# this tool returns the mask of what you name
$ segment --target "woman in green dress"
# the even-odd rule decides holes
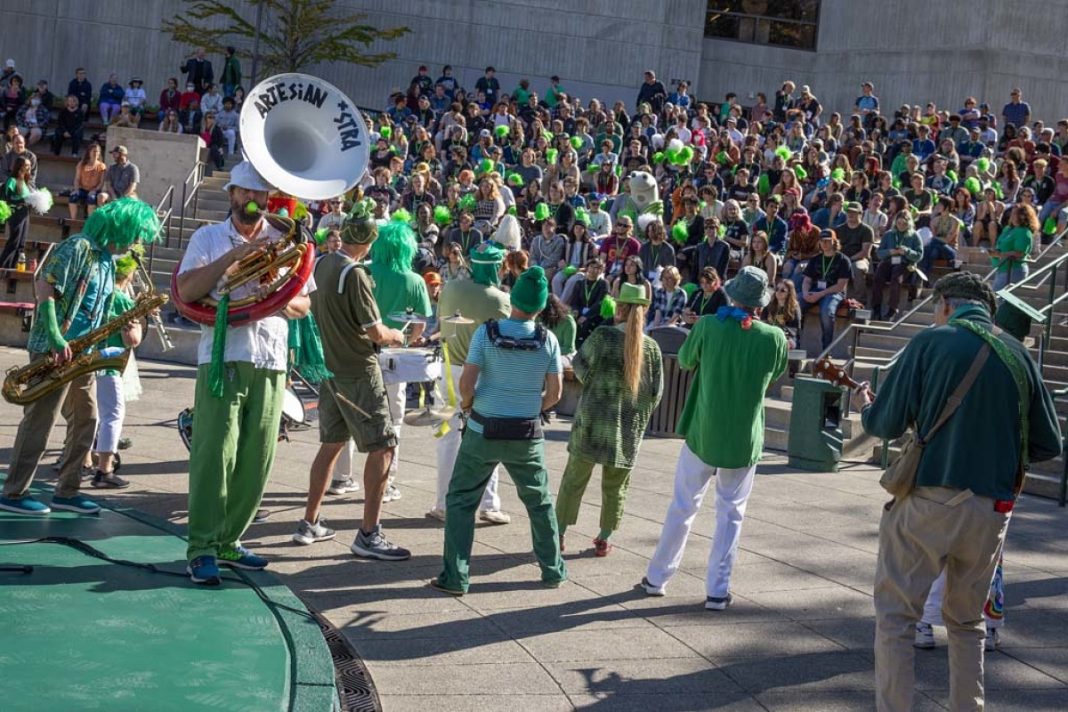
[[[596,556],[607,556],[611,549],[608,539],[619,526],[631,471],[648,421],[661,396],[663,385],[662,360],[659,345],[642,333],[649,301],[643,285],[624,283],[616,300],[615,326],[599,326],[584,343],[572,361],[572,368],[583,389],[572,427],[568,448],[569,458],[555,503],[563,551],[565,529],[576,522],[581,501],[595,465],[602,465],[602,502],[599,533],[593,542]]]

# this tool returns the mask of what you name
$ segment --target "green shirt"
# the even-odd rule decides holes
[[[623,468],[632,468],[651,414],[659,402],[663,391],[662,357],[659,346],[648,336],[643,336],[643,357],[637,397],[633,396],[624,381],[624,331],[614,326],[601,326],[594,330],[572,361],[572,367],[583,388],[572,427],[567,451],[599,464]]]
[[[556,336],[559,343],[561,356],[569,356],[575,352],[575,347],[576,333],[577,329],[575,319],[570,313],[563,318],[551,330]]]
[[[374,296],[374,282],[364,267],[356,266],[347,272],[339,295],[339,282],[343,269],[354,262],[340,251],[323,256],[316,265],[314,273],[317,289],[311,293],[311,308],[322,338],[324,357],[328,369],[339,377],[359,377],[378,367],[376,349],[366,330],[381,322]]]
[[[108,315],[103,322],[105,323],[117,318],[134,307],[135,302],[126,293],[116,289],[113,294]],[[104,343],[103,347],[110,347],[127,348],[122,337],[121,330],[111,335]],[[103,375],[113,376],[120,375],[116,369],[104,369]]]
[[[442,340],[448,346],[451,365],[461,366],[466,362],[471,338],[480,325],[490,319],[507,319],[510,314],[510,299],[507,293],[494,286],[480,284],[468,279],[447,282],[439,296],[438,309]],[[442,320],[458,312],[475,323],[469,324],[454,324]]]
[[[918,468],[916,485],[971,489],[976,495],[1011,500],[1020,456],[1019,390],[1009,369],[993,352],[957,411],[927,443]],[[864,431],[879,438],[894,439],[901,437],[914,422],[924,436],[936,421],[947,400],[970,367],[984,340],[961,326],[947,325],[921,331],[912,338],[882,385],[873,404],[862,411]],[[1062,438],[1055,408],[1037,367],[1021,343],[1005,332],[1000,337],[1026,369],[1031,395],[1028,413],[1028,455],[1031,462],[1052,459],[1061,452]],[[955,311],[952,320],[967,320],[989,331],[993,325],[985,308],[969,305]]]
[[[398,273],[386,270],[375,270],[372,265],[372,273],[374,277],[374,296],[385,325],[395,329],[402,329],[406,323],[392,320],[387,317],[392,314],[402,313],[410,309],[417,315],[428,317],[432,315],[432,308],[425,281],[418,275],[413,272]]]
[[[1006,226],[996,240],[995,250],[999,252],[1020,252],[1023,256],[1016,258],[1004,258],[992,257],[991,260],[994,267],[1000,272],[1006,272],[1023,264],[1032,247],[1033,236],[1029,228],[1025,226]]]
[[[684,436],[689,449],[706,465],[731,469],[749,467],[759,460],[764,445],[764,399],[768,386],[785,371],[787,364],[787,341],[781,329],[754,319],[748,331],[735,319],[720,320],[717,316],[704,316],[696,322],[678,354],[679,367],[696,370],[678,427],[678,433]]]

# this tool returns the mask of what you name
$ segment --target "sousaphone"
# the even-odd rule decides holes
[[[269,184],[298,199],[321,200],[344,194],[354,187],[369,164],[370,150],[367,126],[353,102],[332,84],[307,74],[285,73],[263,80],[247,95],[239,118],[244,157]],[[278,215],[264,215],[271,225],[284,234],[265,251],[243,259],[218,287],[219,294],[232,294],[227,316],[227,323],[250,322],[276,313],[301,291],[313,271],[315,256],[314,242],[306,231],[291,218]],[[215,324],[217,301],[207,298],[191,303],[181,301],[177,291],[177,268],[172,277],[172,294],[179,312],[194,322]]]

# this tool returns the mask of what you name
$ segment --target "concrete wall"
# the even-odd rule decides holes
[[[151,205],[156,206],[172,184],[177,192],[174,198],[176,210],[181,199],[181,186],[193,168],[200,152],[206,146],[199,136],[164,133],[158,131],[116,127],[108,128],[106,146],[107,163],[111,165],[110,151],[117,145],[126,145],[130,162],[138,166],[141,178],[137,196]]]
[[[817,53],[703,38],[706,0],[336,0],[340,9],[367,13],[369,22],[381,26],[408,25],[414,33],[372,50],[397,52],[399,58],[376,69],[334,64],[310,69],[347,92],[358,105],[382,108],[391,90],[404,90],[419,64],[426,63],[436,79],[443,64],[452,64],[461,83],[472,87],[487,64],[495,65],[504,90],[511,90],[520,77],[528,77],[537,91],[544,91],[552,74],[560,74],[565,87],[579,96],[633,102],[644,68],[653,68],[663,80],[691,79],[700,98],[719,100],[726,91],[772,93],[786,77],[810,85],[827,108],[849,111],[861,80],[874,80],[884,108],[930,100],[955,109],[971,93],[1000,110],[1012,85],[1021,85],[1037,116],[1049,121],[1068,113],[1068,60],[1065,34],[1068,0],[946,0],[938,4],[925,0],[823,0]],[[174,76],[190,48],[179,46],[159,32],[160,21],[189,6],[181,0],[2,0],[0,10],[0,52],[15,59],[27,79],[50,78],[54,92],[63,92],[77,65],[86,65],[95,88],[115,69],[125,84],[134,73],[142,76],[152,104],[167,77]],[[251,0],[232,0],[250,22],[255,16]],[[222,57],[211,57],[218,73]]]

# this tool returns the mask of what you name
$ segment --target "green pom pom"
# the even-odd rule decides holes
[[[725,165],[729,162],[729,157],[726,152],[721,150],[716,154],[715,159],[718,163]]]
[[[316,243],[320,245],[324,244],[327,238],[329,233],[329,229],[325,228],[319,228],[314,234],[314,238]]]
[[[678,166],[687,166],[693,159],[695,154],[693,148],[690,146],[685,146],[678,152],[673,163]]]
[[[433,216],[434,222],[440,227],[446,227],[451,221],[451,215],[449,209],[443,205],[438,205],[434,207]]]
[[[766,196],[770,193],[771,189],[769,176],[766,174],[761,174],[758,180],[757,188],[758,192],[761,196]]]
[[[260,212],[260,206],[254,201],[250,201],[246,203],[244,210],[246,214],[254,215]]]
[[[831,176],[833,180],[840,182],[844,180],[845,173],[843,169],[839,167],[832,170]]]
[[[543,221],[550,217],[550,211],[549,206],[545,203],[541,202],[536,205],[534,216],[536,221]]]
[[[495,168],[494,163],[491,159],[485,158],[480,161],[479,168],[479,174],[484,175],[493,172]]]
[[[572,136],[569,141],[573,149],[578,150],[582,147],[583,143],[581,137],[576,136]]]
[[[994,189],[996,196],[999,200],[1004,200],[1004,194],[1003,189],[1000,182],[995,181],[992,185]]]
[[[570,277],[578,272],[578,268],[574,265],[568,265],[563,269],[563,273],[566,277]]]
[[[554,148],[548,148],[546,151],[546,160],[548,164],[554,164],[557,162],[558,154],[558,149]]]
[[[522,177],[519,173],[513,172],[507,174],[506,181],[508,185],[516,187],[521,187],[524,185],[524,181]]]
[[[391,221],[409,224],[413,223],[413,218],[410,212],[403,208],[399,208],[391,214]]]
[[[458,203],[458,206],[461,211],[473,211],[476,206],[476,200],[473,193],[467,193],[466,195],[462,196]]]
[[[808,175],[806,170],[800,165],[795,165],[794,169],[795,175],[800,181],[806,179]]]
[[[575,209],[575,216],[576,222],[581,223],[587,227],[589,227],[590,221],[589,213],[585,208],[580,207]]]
[[[614,298],[606,295],[602,301],[600,311],[602,318],[609,319],[613,318],[615,316],[616,308],[616,303]]]
[[[959,182],[958,175],[954,170],[947,171],[947,176],[955,183]]]
[[[680,243],[685,243],[688,236],[688,227],[684,221],[679,221],[673,225],[671,233],[674,240]]]
[[[659,151],[654,153],[652,159],[654,164],[658,164],[664,161],[665,155],[663,151]]]
[[[977,159],[976,164],[978,170],[982,173],[986,173],[990,166],[990,162],[988,158],[984,156]]]
[[[510,131],[508,125],[499,125],[495,127],[494,131],[496,135],[499,139],[503,139],[507,137]]]
[[[682,149],[670,149],[670,148],[664,151],[664,155],[669,163],[674,164],[677,162],[679,154]]]
[[[696,290],[698,285],[692,282],[689,282],[683,285],[683,289],[686,293],[687,297],[691,297]]]
[[[513,204],[506,210],[506,214],[514,216],[517,216],[517,206]]]
[[[97,209],[86,221],[82,233],[94,239],[100,246],[113,246],[124,249],[138,240],[145,243],[150,243],[158,237],[161,230],[161,224],[153,207],[138,199],[128,197],[112,201]]]
[[[980,182],[975,176],[967,178],[963,186],[974,196],[978,195],[982,190]]]
[[[788,147],[784,145],[781,145],[775,149],[775,155],[779,156],[785,161],[789,160],[793,154]]]
[[[379,133],[380,137],[387,139],[391,138],[392,132],[391,126],[381,126]]]
[[[10,217],[13,212],[9,204],[3,201],[0,201],[0,225],[4,224]]]
[[[1057,225],[1057,220],[1052,216],[1047,218],[1043,226],[1043,233],[1049,235],[1053,235],[1056,233]]]
[[[547,141],[551,142],[554,137],[551,131],[544,129],[542,131],[542,137]]]

